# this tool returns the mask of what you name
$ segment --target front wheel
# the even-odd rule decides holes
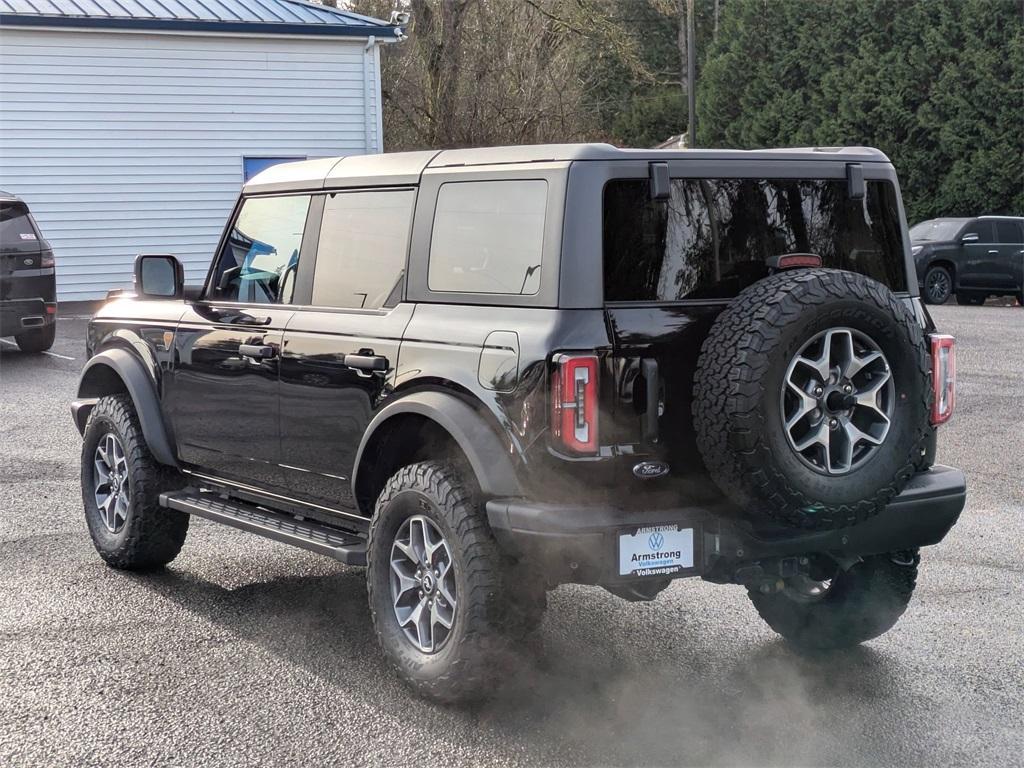
[[[131,399],[126,394],[101,397],[91,412],[85,429],[81,461],[81,484],[86,520],[95,548],[107,564],[117,569],[138,570],[160,567],[174,559],[183,545],[189,523],[189,515],[160,507],[158,499],[161,492],[182,486],[181,474],[156,462],[148,449]]]
[[[949,270],[941,266],[933,266],[926,272],[924,283],[924,297],[927,304],[941,305],[948,301],[953,289],[953,280]]]
[[[368,540],[368,598],[374,628],[383,650],[401,678],[423,696],[442,703],[478,699],[493,691],[494,674],[511,642],[538,622],[543,605],[543,594],[529,602],[536,610],[521,610],[522,596],[516,599],[517,584],[512,570],[500,552],[478,504],[475,488],[453,465],[428,461],[404,467],[389,479],[377,502]]]
[[[917,549],[868,557],[844,571],[830,562],[811,564],[817,572],[790,577],[781,590],[766,594],[751,588],[748,595],[760,615],[771,628],[799,650],[808,651],[834,650],[856,645],[879,636],[889,630],[904,613],[915,587],[920,558]]]

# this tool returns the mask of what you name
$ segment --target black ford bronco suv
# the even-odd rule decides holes
[[[965,506],[963,473],[934,463],[936,429],[954,409],[953,339],[937,333],[920,300],[896,174],[884,154],[864,148],[751,151],[640,151],[601,145],[554,145],[346,157],[276,166],[245,185],[203,286],[184,287],[182,266],[170,255],[142,255],[136,262],[136,295],[109,301],[93,319],[73,418],[84,437],[81,478],[87,525],[100,555],[115,568],[142,569],[163,565],[179,554],[192,514],[367,567],[369,607],[379,642],[403,679],[427,697],[451,702],[492,691],[501,655],[541,621],[546,591],[562,583],[596,584],[629,601],[651,600],[679,576],[745,586],[760,617],[798,648],[820,650],[856,644],[886,632],[902,614],[915,587],[920,547],[941,541]]]

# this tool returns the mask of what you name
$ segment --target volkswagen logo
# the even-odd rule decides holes
[[[659,551],[662,547],[664,543],[664,536],[658,532],[650,534],[648,541],[649,548],[653,551]]]
[[[668,474],[670,469],[668,464],[662,461],[643,461],[638,463],[633,467],[632,471],[635,477],[645,480],[659,478]]]

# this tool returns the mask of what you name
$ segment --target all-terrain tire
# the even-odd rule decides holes
[[[806,529],[827,529],[853,525],[873,515],[902,490],[920,462],[928,437],[931,397],[930,360],[923,333],[910,311],[884,285],[856,273],[827,269],[810,269],[776,274],[745,289],[717,319],[702,346],[695,376],[693,412],[697,443],[710,474],[722,491],[756,522],[772,521]],[[888,433],[871,458],[842,475],[817,472],[799,457],[786,438],[781,400],[788,364],[813,336],[836,327],[851,329],[870,338],[886,356],[894,384],[893,408]]]
[[[90,413],[83,439],[81,470],[82,495],[87,525],[96,550],[108,565],[117,569],[144,570],[163,566],[175,558],[183,546],[189,523],[188,514],[159,507],[159,493],[183,487],[184,480],[178,471],[157,462],[148,449],[131,398],[124,394],[101,397]],[[124,450],[130,499],[127,515],[120,530],[114,532],[105,525],[94,494],[97,482],[96,455],[97,444],[108,434],[113,434],[120,442]]]
[[[368,597],[372,620],[380,645],[401,679],[424,697],[444,704],[479,699],[493,693],[496,677],[513,644],[536,626],[543,611],[543,592],[537,601],[516,601],[509,596],[516,590],[508,560],[502,555],[482,513],[476,486],[451,463],[423,462],[404,467],[389,479],[376,503],[368,540]],[[406,637],[393,608],[390,576],[392,544],[402,525],[413,515],[425,516],[439,529],[451,551],[455,577],[456,607],[450,632],[439,649],[431,653],[421,651]]]
[[[879,636],[889,630],[903,614],[915,588],[920,558],[917,550],[868,557],[845,571],[839,571],[826,592],[821,597],[809,598],[797,595],[788,587],[770,594],[764,594],[755,589],[748,590],[748,595],[760,615],[772,629],[800,651],[824,651],[850,647]]]
[[[50,349],[55,341],[56,323],[54,322],[47,325],[20,333],[14,336],[15,341],[18,346],[23,352],[34,353],[42,352]]]

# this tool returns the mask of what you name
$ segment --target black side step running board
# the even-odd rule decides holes
[[[304,549],[327,555],[349,565],[366,566],[366,540],[357,534],[309,519],[302,519],[290,514],[271,511],[265,508],[233,499],[226,499],[218,494],[187,489],[182,491],[161,493],[160,506],[202,517]]]

